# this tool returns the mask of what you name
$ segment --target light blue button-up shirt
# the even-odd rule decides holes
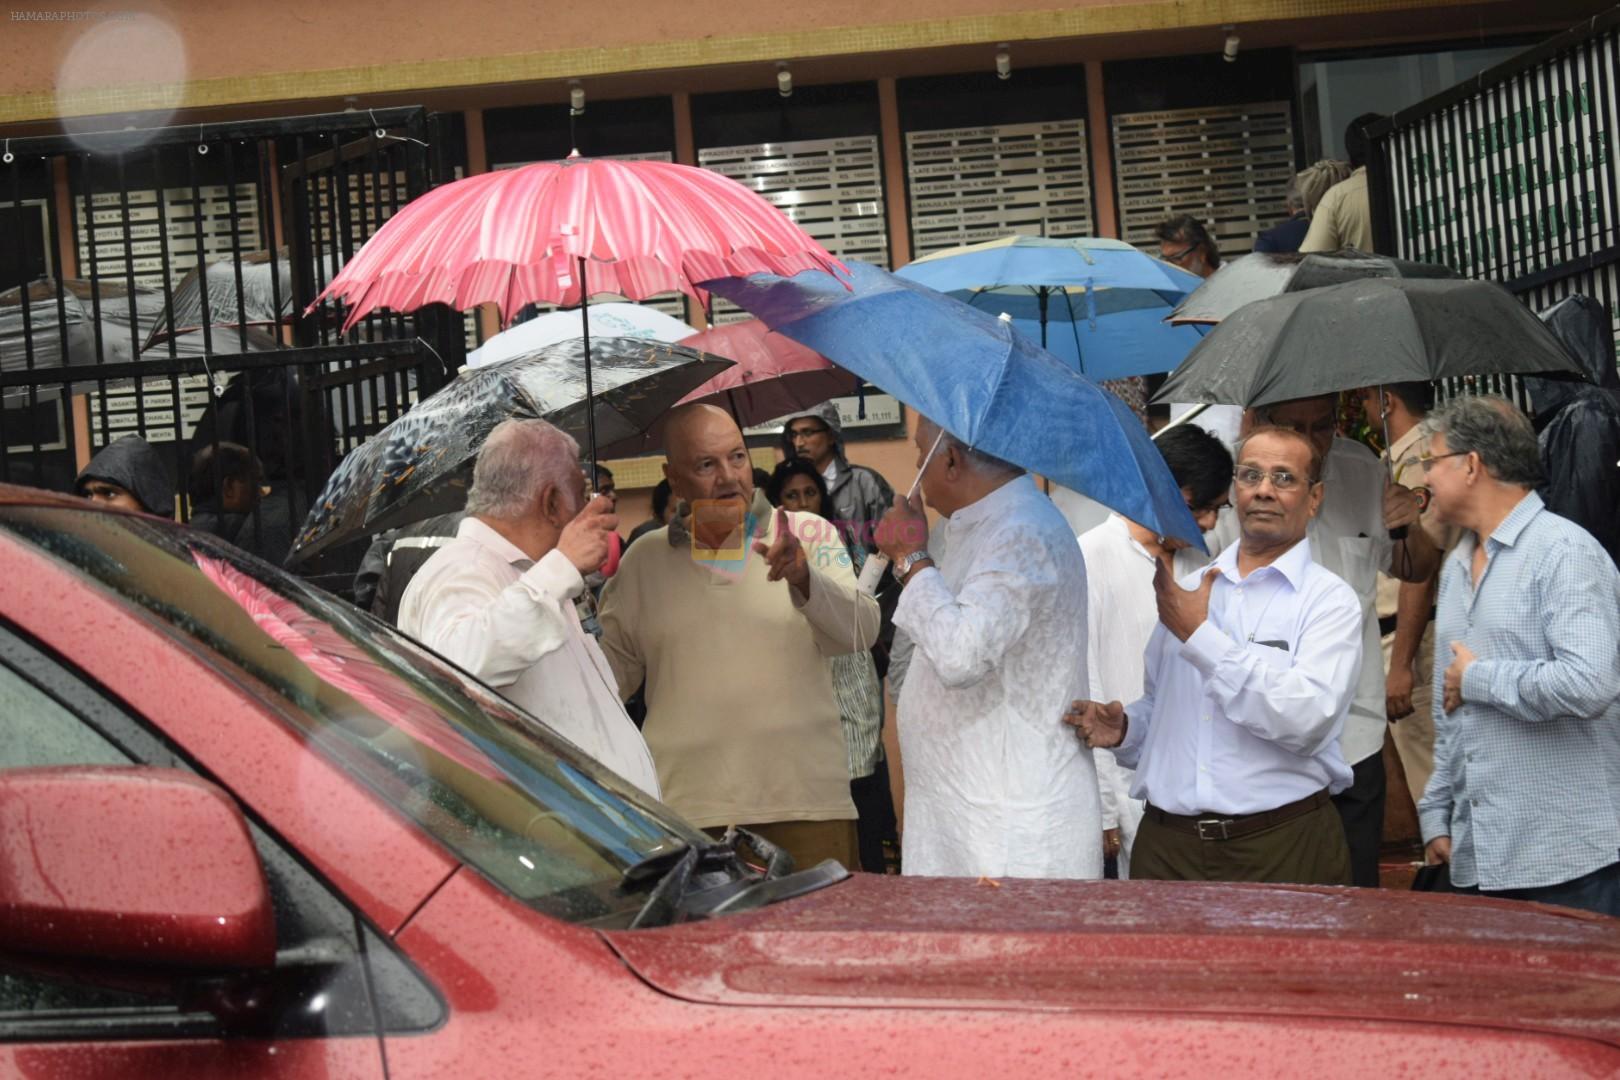
[[[1442,568],[1437,608],[1433,686],[1436,739],[1433,775],[1418,805],[1423,839],[1451,836],[1451,881],[1488,890],[1528,888],[1564,883],[1620,860],[1620,576],[1600,544],[1579,526],[1545,509],[1540,497],[1530,492],[1485,540],[1486,566],[1476,590],[1470,571],[1478,537],[1466,532]],[[1463,673],[1461,707],[1447,715],[1443,705],[1443,675],[1453,660],[1452,641],[1462,641],[1478,658]]]
[[[1363,619],[1360,600],[1350,586],[1312,560],[1309,540],[1302,540],[1269,565],[1239,576],[1236,541],[1213,560],[1221,575],[1213,585],[1206,621],[1183,643],[1160,624],[1154,630],[1145,655],[1144,697],[1127,706],[1128,729],[1115,759],[1137,770],[1131,793],[1170,813],[1235,815],[1268,811],[1327,789],[1338,793],[1353,779],[1338,742],[1353,697],[1362,658]],[[1181,577],[1182,588],[1199,587],[1203,570]]]

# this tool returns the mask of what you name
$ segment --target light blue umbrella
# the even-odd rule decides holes
[[[1200,533],[1171,474],[1140,421],[1123,402],[1016,332],[1000,319],[870,265],[850,261],[850,290],[827,274],[808,273],[787,279],[765,275],[706,282],[705,287],[749,311],[771,327],[904,402],[971,446],[1079,491],[1154,531],[1203,546]]]
[[[898,275],[946,293],[992,315],[1008,317],[1019,332],[1096,380],[1161,373],[1174,369],[1198,342],[1207,328],[1169,325],[1163,320],[1184,298],[1202,283],[1202,279],[1117,240],[1085,237],[1061,239],[1016,236],[930,254],[899,270]]]

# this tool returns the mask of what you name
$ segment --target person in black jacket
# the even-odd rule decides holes
[[[75,493],[114,506],[170,518],[174,517],[176,488],[169,466],[153,447],[137,436],[126,436],[109,444],[94,456],[75,481]]]
[[[1613,332],[1608,315],[1601,302],[1576,293],[1541,314],[1542,320],[1587,373],[1590,383],[1526,377],[1545,478],[1537,490],[1548,509],[1582,526],[1600,542],[1615,562],[1620,566],[1620,376],[1617,372]]]

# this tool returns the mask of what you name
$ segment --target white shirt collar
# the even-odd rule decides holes
[[[490,550],[509,564],[522,564],[526,567],[532,565],[534,561],[518,547],[492,527],[475,516],[469,515],[462,520],[457,529],[457,537],[469,539]]]
[[[1253,572],[1250,576],[1268,569],[1275,571],[1285,578],[1296,593],[1300,589],[1311,565],[1310,543],[1307,537],[1302,539],[1267,566]],[[1235,584],[1242,580],[1237,565],[1238,551],[1241,543],[1240,539],[1231,544],[1216,557],[1214,563],[1228,580]]]

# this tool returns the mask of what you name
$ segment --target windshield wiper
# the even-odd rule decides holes
[[[656,884],[629,925],[631,929],[670,924],[676,918],[694,877],[700,872],[729,871],[746,879],[757,875],[747,869],[737,850],[738,841],[746,840],[754,852],[766,860],[766,870],[747,889],[786,877],[794,870],[791,856],[778,846],[747,830],[731,828],[720,842],[695,846],[682,842],[651,854],[626,869],[621,876],[620,888],[629,889],[656,877]]]

